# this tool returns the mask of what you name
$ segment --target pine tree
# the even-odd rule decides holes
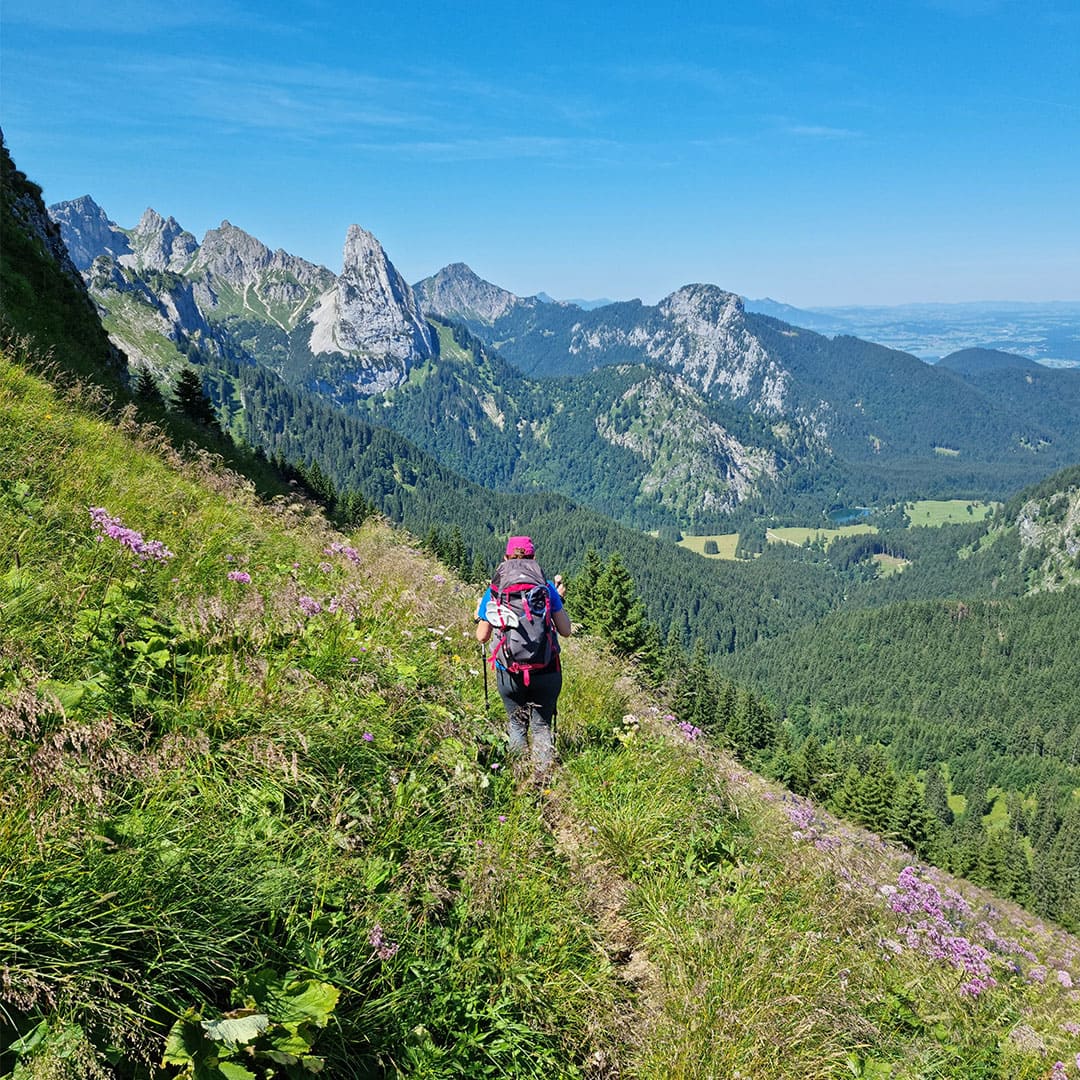
[[[616,651],[629,656],[641,649],[645,643],[645,611],[643,602],[636,594],[634,583],[618,552],[613,552],[596,582],[595,599],[595,631],[610,642]]]
[[[896,787],[896,778],[880,747],[875,746],[871,750],[865,771],[859,781],[852,814],[858,822],[879,833],[885,833],[889,826],[893,798]]]
[[[573,611],[572,617],[585,633],[595,633],[597,625],[597,589],[599,580],[603,571],[603,565],[595,548],[590,546],[586,551],[582,565],[578,573],[568,584],[567,604]]]
[[[140,370],[133,389],[135,396],[149,406],[160,408],[164,407],[164,399],[159,387],[148,368],[144,367]]]
[[[932,847],[935,837],[935,820],[925,803],[924,797],[914,776],[907,776],[899,786],[894,797],[888,823],[888,833],[924,859]]]
[[[173,388],[173,399],[178,409],[191,419],[199,423],[212,427],[217,427],[216,417],[211,402],[203,390],[200,377],[194,369],[186,367],[180,371]]]
[[[926,805],[929,810],[943,826],[947,827],[953,825],[954,815],[948,801],[948,793],[944,778],[938,765],[934,763],[929,766],[926,771],[924,791],[924,798]]]

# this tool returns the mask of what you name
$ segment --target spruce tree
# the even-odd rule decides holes
[[[585,633],[595,633],[597,624],[597,590],[598,582],[603,571],[603,565],[596,549],[590,545],[586,551],[582,565],[577,575],[572,578],[568,584],[567,604],[573,611],[572,617]]]
[[[893,800],[887,832],[921,857],[925,858],[931,848],[935,833],[934,817],[925,804],[924,797],[914,776],[907,776],[900,785]]]
[[[148,405],[160,408],[164,407],[164,399],[159,387],[148,368],[144,367],[140,370],[132,391],[138,399]]]
[[[179,374],[173,388],[173,400],[178,409],[191,419],[206,426],[217,427],[216,417],[211,402],[203,390],[200,376],[192,367],[184,367]]]
[[[644,604],[636,594],[633,580],[626,569],[619,552],[613,552],[596,582],[595,603],[595,630],[621,654],[630,655],[641,649],[645,643],[645,615]]]

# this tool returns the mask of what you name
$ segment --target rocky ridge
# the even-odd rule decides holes
[[[281,250],[275,251],[227,220],[205,234],[202,245],[174,219],[148,209],[133,230],[121,230],[89,196],[49,208],[64,240],[78,252],[78,263],[98,304],[107,312],[122,306],[125,314],[112,320],[114,341],[132,355],[160,372],[176,354],[164,342],[181,347],[194,340],[207,347],[229,347],[235,336],[281,332],[276,352],[311,357],[292,374],[311,385],[338,380],[354,395],[381,392],[405,380],[412,364],[437,354],[435,339],[412,292],[374,236],[354,224],[346,234],[341,275]],[[294,331],[300,339],[290,344]]]
[[[521,302],[517,296],[481,278],[465,264],[460,262],[451,264],[415,285],[414,291],[423,310],[427,313],[449,318],[455,318],[492,324],[512,307]]]

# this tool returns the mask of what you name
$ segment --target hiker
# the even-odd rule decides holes
[[[528,536],[510,537],[506,549],[506,560],[500,564],[476,611],[476,639],[483,645],[496,636],[489,661],[496,672],[496,683],[509,719],[509,747],[511,755],[522,757],[530,751],[536,781],[543,782],[555,761],[554,726],[562,680],[558,636],[569,637],[572,623],[561,602],[566,590],[560,575],[548,582],[536,561],[533,542]]]

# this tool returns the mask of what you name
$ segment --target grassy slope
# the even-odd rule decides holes
[[[124,433],[6,360],[0,370],[0,532],[16,539],[0,566],[0,1070],[16,1064],[10,1039],[23,1034],[18,1076],[84,1076],[159,1073],[163,1033],[186,1008],[209,1020],[242,1001],[252,973],[263,968],[342,991],[328,1028],[305,1029],[333,1076],[753,1076],[1038,1077],[1080,1045],[1064,1027],[1078,1004],[1057,970],[1080,976],[1078,943],[997,906],[953,918],[953,935],[988,944],[981,920],[1033,951],[1033,960],[995,950],[989,961],[999,985],[973,998],[957,991],[965,976],[929,954],[912,918],[890,913],[881,885],[895,883],[902,855],[766,788],[698,740],[689,741],[589,642],[570,642],[559,728],[564,764],[547,795],[520,793],[504,760],[497,706],[485,712],[467,616],[472,597],[386,527],[371,524],[336,554],[325,548],[344,541],[301,505],[259,504],[245,487],[199,459],[183,462],[152,432],[128,424]],[[169,547],[174,558],[139,566],[115,541],[95,543],[87,509],[96,504]],[[300,598],[317,599],[324,610],[306,618]],[[251,584],[227,580],[229,570],[250,574]]]

